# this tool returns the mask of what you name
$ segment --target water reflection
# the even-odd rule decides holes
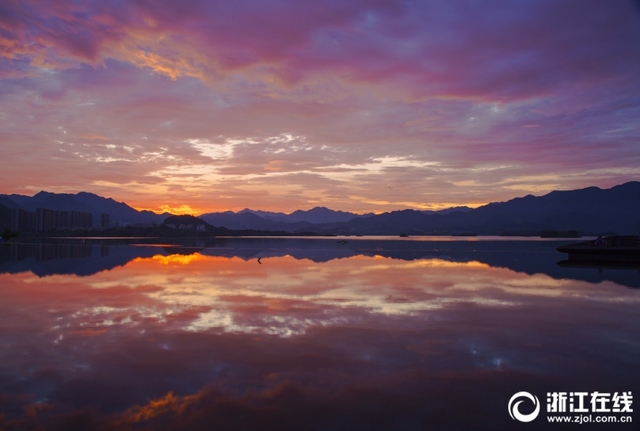
[[[506,412],[506,402],[513,393],[526,389],[542,398],[547,391],[624,391],[640,389],[637,359],[640,353],[640,292],[606,280],[597,283],[556,276],[535,268],[528,274],[520,260],[555,263],[558,257],[543,246],[484,245],[474,249],[452,246],[437,256],[425,257],[423,253],[440,253],[439,244],[403,249],[394,245],[356,244],[359,249],[341,248],[333,242],[317,243],[315,248],[286,244],[251,242],[239,247],[233,246],[194,248],[113,246],[103,253],[105,244],[86,245],[92,252],[83,256],[66,250],[63,258],[48,261],[49,252],[3,260],[0,281],[0,429],[25,429],[40,425],[48,429],[270,429],[518,429]],[[515,268],[495,262],[510,262]]]
[[[351,239],[345,244],[332,239],[227,238],[223,239],[201,239],[175,244],[146,244],[141,240],[131,246],[131,240],[101,241],[56,240],[50,239],[45,243],[25,244],[13,244],[0,248],[0,273],[15,273],[30,271],[39,276],[63,274],[90,275],[124,265],[133,259],[157,255],[188,254],[199,253],[207,256],[236,257],[246,260],[288,256],[298,259],[307,259],[318,263],[358,256],[382,256],[400,260],[439,259],[455,262],[465,262],[478,261],[494,267],[506,268],[531,275],[542,273],[559,280],[566,279],[582,280],[594,283],[609,281],[631,288],[640,288],[640,265],[631,265],[598,267],[572,264],[565,260],[566,255],[556,251],[557,246],[566,244],[566,240],[554,241],[510,241],[493,240],[487,241],[445,240],[418,241]],[[111,254],[111,249],[118,250]]]

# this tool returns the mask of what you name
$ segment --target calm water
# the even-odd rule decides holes
[[[640,271],[560,267],[556,263],[566,257],[554,249],[567,241],[507,241],[472,239],[413,241],[354,239],[266,239],[198,240],[182,244],[127,244],[123,241],[60,240],[0,247],[0,429],[214,429],[383,430],[638,429],[640,400]],[[561,425],[546,422],[547,392],[632,392],[636,399],[631,424]],[[543,412],[531,423],[522,424],[511,419],[507,406],[512,394],[524,390],[539,397]],[[534,407],[522,405],[522,413],[529,413]]]

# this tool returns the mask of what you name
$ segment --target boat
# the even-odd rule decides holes
[[[578,265],[583,264],[587,265],[597,263],[609,263],[613,266],[619,266],[626,263],[631,264],[640,263],[640,244],[638,236],[628,235],[615,235],[602,238],[601,245],[597,245],[598,240],[591,240],[562,246],[557,248],[558,251],[568,254],[568,259],[564,265],[571,263]]]

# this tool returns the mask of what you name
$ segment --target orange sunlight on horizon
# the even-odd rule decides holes
[[[167,213],[178,215],[198,215],[214,211],[199,209],[201,208],[193,208],[192,206],[184,204],[176,206],[167,205],[153,206],[142,206],[134,205],[124,202],[133,208],[138,211],[150,211],[158,214]],[[215,210],[218,211],[227,211],[225,210]]]
[[[188,204],[172,205],[167,204],[157,205],[132,205],[130,202],[123,201],[137,211],[150,211],[158,214],[167,213],[175,215],[191,215],[196,216],[209,213],[232,211],[237,212],[247,208],[256,211],[279,212],[290,214],[298,210],[307,211],[317,207],[325,207],[335,211],[343,211],[362,215],[371,213],[376,214],[382,214],[388,212],[409,209],[420,211],[430,210],[431,211],[437,211],[455,207],[460,207],[465,206],[471,208],[476,208],[488,204],[488,202],[454,203],[410,204],[406,203],[398,207],[381,209],[352,209],[326,204],[319,204],[312,206],[306,205],[302,207],[287,206],[286,208],[269,206],[267,207],[248,204],[243,206],[221,207],[217,206],[213,207],[192,206]]]

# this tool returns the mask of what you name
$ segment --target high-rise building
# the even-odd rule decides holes
[[[91,213],[79,211],[70,211],[69,215],[70,219],[70,228],[91,228],[93,225],[93,217]]]
[[[109,228],[110,226],[110,215],[106,213],[102,213],[101,216],[100,223],[100,227],[103,228]]]
[[[88,229],[93,227],[93,216],[90,212],[72,211],[60,211],[43,208],[39,208],[34,212],[29,212],[22,209],[11,209],[11,230],[23,232],[34,232],[32,231],[45,232],[70,228],[81,228]]]
[[[59,220],[58,211],[42,208],[38,208],[36,211],[36,230],[41,232],[52,231],[57,229]]]
[[[15,208],[11,210],[11,230],[16,231],[27,232],[37,231],[36,213],[26,211],[23,209],[15,209]]]
[[[70,226],[70,221],[69,212],[67,211],[58,211],[58,228],[69,228]]]

